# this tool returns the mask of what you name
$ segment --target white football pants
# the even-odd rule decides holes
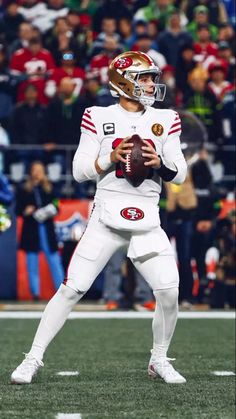
[[[95,208],[93,211],[86,229],[74,252],[69,265],[64,283],[75,291],[82,293],[87,292],[96,278],[105,266],[113,254],[120,248],[125,246],[128,250],[133,233],[112,229],[104,225],[99,219],[99,208]],[[178,271],[172,249],[169,241],[164,231],[159,226],[157,234],[153,236],[153,232],[148,233],[144,233],[141,237],[143,251],[141,251],[142,255],[136,258],[131,258],[134,265],[147,282],[153,291],[171,288],[178,287],[179,283],[179,278]],[[150,240],[154,241],[152,248],[153,249],[150,253]]]

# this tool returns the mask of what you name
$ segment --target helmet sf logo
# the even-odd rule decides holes
[[[122,209],[120,213],[122,217],[128,220],[133,221],[137,221],[144,218],[144,213],[141,209],[134,207],[128,207],[123,209]]]
[[[123,68],[121,69],[129,67],[133,64],[133,62],[132,58],[128,57],[124,57],[120,58],[117,58],[119,59],[115,62],[114,67],[117,68]]]
[[[118,69],[123,69],[127,68],[132,65],[133,61],[130,57],[121,57],[123,58],[119,58],[114,64],[114,67]]]
[[[153,134],[157,136],[161,136],[163,133],[164,129],[162,125],[161,124],[155,123],[154,125],[153,123],[152,130]]]

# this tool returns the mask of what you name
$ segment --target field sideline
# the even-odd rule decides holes
[[[179,319],[169,356],[176,357],[175,366],[187,379],[187,385],[167,385],[160,380],[152,380],[147,377],[147,366],[151,345],[151,319],[143,317],[147,313],[133,313],[138,315],[142,314],[143,318],[71,319],[66,324],[49,348],[45,357],[45,365],[34,384],[29,386],[13,386],[9,384],[10,373],[22,359],[22,353],[28,350],[38,323],[38,319],[0,318],[1,338],[0,367],[0,419],[7,419],[110,419],[156,419],[160,418],[173,419],[231,419],[235,418],[234,401],[235,379],[234,375],[224,376],[213,375],[214,371],[234,373],[234,320],[229,318]],[[79,371],[78,375],[58,375],[58,372],[72,372]],[[232,312],[221,312],[233,316]],[[71,313],[79,315],[89,313]]]

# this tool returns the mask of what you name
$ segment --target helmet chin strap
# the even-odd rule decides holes
[[[141,97],[138,101],[144,106],[152,106],[154,104],[155,100],[155,98],[153,97],[148,98],[146,97],[141,98],[143,97]]]

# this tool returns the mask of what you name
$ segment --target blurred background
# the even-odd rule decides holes
[[[62,281],[72,253],[87,223],[95,188],[93,181],[77,185],[73,180],[71,170],[72,159],[79,142],[80,122],[85,108],[89,106],[106,106],[116,102],[108,90],[107,70],[110,63],[117,54],[127,50],[142,51],[150,55],[162,71],[162,82],[168,86],[165,101],[154,106],[176,109],[182,118],[182,147],[190,168],[184,185],[164,184],[160,203],[162,224],[168,235],[175,250],[180,276],[180,307],[187,310],[197,307],[220,308],[235,308],[235,227],[236,223],[235,196],[235,5],[233,0],[108,0],[19,0],[15,1],[1,0],[0,5],[0,301],[46,301],[51,297]],[[154,304],[151,291],[121,250],[113,256],[84,299],[108,310],[126,309],[153,310]]]

